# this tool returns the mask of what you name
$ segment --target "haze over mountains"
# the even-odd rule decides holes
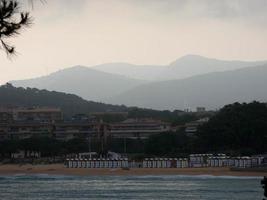
[[[111,98],[108,102],[112,103],[136,106],[157,109],[163,110],[166,109],[182,109],[189,108],[193,109],[199,106],[203,106],[209,109],[217,109],[227,104],[238,102],[250,102],[255,100],[267,102],[267,95],[266,91],[267,83],[267,66],[266,64],[262,66],[246,68],[232,71],[220,72],[216,72],[192,77],[187,79],[166,81],[145,84],[130,90],[118,96]]]
[[[20,81],[12,81],[13,86],[28,87],[32,87],[40,89],[45,89],[53,91],[58,91],[68,93],[75,94],[85,99],[95,101],[102,101],[102,100],[112,96],[117,95],[144,83],[146,81],[132,79],[119,75],[102,72],[87,67],[79,66],[68,68],[51,74],[47,76],[26,80]]]
[[[122,75],[131,78],[153,81],[155,81],[181,79],[203,74],[237,69],[247,67],[257,66],[266,63],[266,61],[245,62],[243,61],[227,61],[215,59],[208,58],[196,55],[186,55],[169,64],[165,66],[156,66],[148,65],[141,66],[137,65],[133,65],[125,63],[116,63],[106,64],[95,66],[93,68],[101,71],[116,74]]]
[[[106,64],[90,67],[92,68],[78,66],[62,70],[43,77],[28,80],[16,81],[11,82],[14,86],[33,87],[76,94],[88,100],[117,104],[124,104],[128,106],[136,106],[157,109],[175,109],[194,108],[198,106],[204,106],[210,109],[216,109],[226,104],[237,101],[244,102],[256,100],[263,101],[267,101],[267,95],[264,90],[267,85],[267,68],[266,61],[245,62],[243,61],[224,61],[193,55],[188,55],[179,59],[167,66],[140,66],[123,63],[118,63]]]

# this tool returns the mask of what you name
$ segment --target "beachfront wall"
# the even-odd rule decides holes
[[[115,160],[105,159],[67,159],[66,162],[66,167],[69,168],[128,168],[129,166],[129,164],[128,159],[119,159]]]

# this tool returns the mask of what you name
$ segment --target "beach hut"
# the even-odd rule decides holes
[[[73,164],[74,160],[72,159],[70,159],[69,166],[71,168],[73,168]]]
[[[88,168],[93,168],[93,162],[92,158],[89,158],[88,163]]]
[[[219,165],[219,158],[218,157],[214,157],[214,167],[218,167]]]
[[[129,167],[129,163],[128,158],[125,158],[125,167]]]
[[[241,168],[245,168],[246,166],[246,162],[248,158],[249,157],[242,157],[240,165]]]
[[[86,159],[83,159],[82,162],[82,168],[85,168],[86,166]]]
[[[210,160],[210,167],[215,167],[215,157],[211,157]]]
[[[96,159],[94,158],[91,163],[91,168],[96,168]]]
[[[143,161],[143,168],[147,168],[148,166],[148,159],[146,157]]]
[[[125,158],[125,161],[126,167],[129,167],[129,163],[128,158]],[[133,160],[133,162],[134,162],[134,161]]]
[[[178,159],[177,158],[173,158],[171,162],[171,168],[177,168],[177,161]]]
[[[167,158],[163,158],[162,161],[162,168],[167,168]]]
[[[112,162],[112,160],[110,158],[108,161],[108,168],[112,168],[113,167]]]
[[[73,161],[73,168],[77,168],[78,164],[78,160],[76,159],[74,160]]]
[[[100,168],[100,160],[101,159],[97,158],[95,163],[96,167],[95,165],[96,168]]]
[[[252,157],[251,160],[251,166],[254,167],[258,166],[258,159],[254,157]]]
[[[157,158],[154,158],[152,161],[152,168],[156,168],[157,166]]]
[[[176,163],[176,167],[179,168],[183,167],[182,166],[182,159],[180,158],[178,159],[177,159]]]
[[[212,156],[207,159],[208,167],[212,167]]]
[[[68,169],[70,165],[70,159],[66,159],[65,165]]]
[[[189,163],[188,159],[184,158],[183,160],[182,158],[182,163],[181,167],[184,168],[185,168],[189,167]]]
[[[240,157],[239,157],[235,159],[235,167],[239,167],[240,163]]]
[[[223,165],[223,161],[224,157],[219,157],[218,160],[218,167],[222,167]]]
[[[77,159],[77,168],[81,168],[81,160],[79,159]]]
[[[91,166],[90,167],[91,162],[90,164],[91,160],[92,159],[87,159],[86,162],[86,168],[90,168]]]
[[[171,166],[171,162],[170,158],[167,158],[166,161],[166,168],[170,168]]]
[[[245,168],[251,168],[251,165],[252,161],[250,157],[248,157],[245,161]]]
[[[115,159],[113,161],[113,168],[117,168],[118,166],[118,161],[119,160]]]
[[[99,168],[103,168],[104,164],[103,158],[100,158],[99,161]]]
[[[161,168],[162,166],[162,160],[163,159],[159,158],[157,160],[157,168]]]
[[[152,164],[153,160],[151,157],[149,160],[148,158],[148,168],[152,168]]]
[[[118,166],[117,164],[118,168],[120,168],[122,167],[122,160],[120,159],[118,159],[117,163],[118,161]]]
[[[104,168],[108,168],[109,160],[110,159],[105,159],[103,160],[104,164]]]
[[[233,158],[228,158],[228,165],[229,167],[233,167],[235,163],[235,159]]]

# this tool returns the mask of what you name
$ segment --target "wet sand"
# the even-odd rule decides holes
[[[228,168],[185,168],[181,169],[173,168],[166,169],[158,168],[149,169],[145,168],[132,168],[128,170],[118,168],[116,169],[95,169],[73,168],[67,168],[62,164],[40,165],[32,165],[28,164],[26,165],[0,165],[0,175],[5,175],[28,174],[40,174],[63,175],[71,175],[88,176],[111,175],[202,175],[225,176],[267,176],[267,172],[262,172],[240,171],[232,171]]]

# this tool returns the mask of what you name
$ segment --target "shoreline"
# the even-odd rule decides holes
[[[131,176],[162,175],[181,175],[198,176],[202,175],[221,176],[251,177],[260,177],[267,176],[267,172],[247,171],[231,171],[230,168],[131,168],[127,170],[119,168],[106,168],[102,169],[98,168],[67,168],[62,164],[37,165],[25,164],[27,165],[9,164],[0,165],[0,175],[16,175],[20,174],[31,175],[39,174],[58,175],[96,176]]]

